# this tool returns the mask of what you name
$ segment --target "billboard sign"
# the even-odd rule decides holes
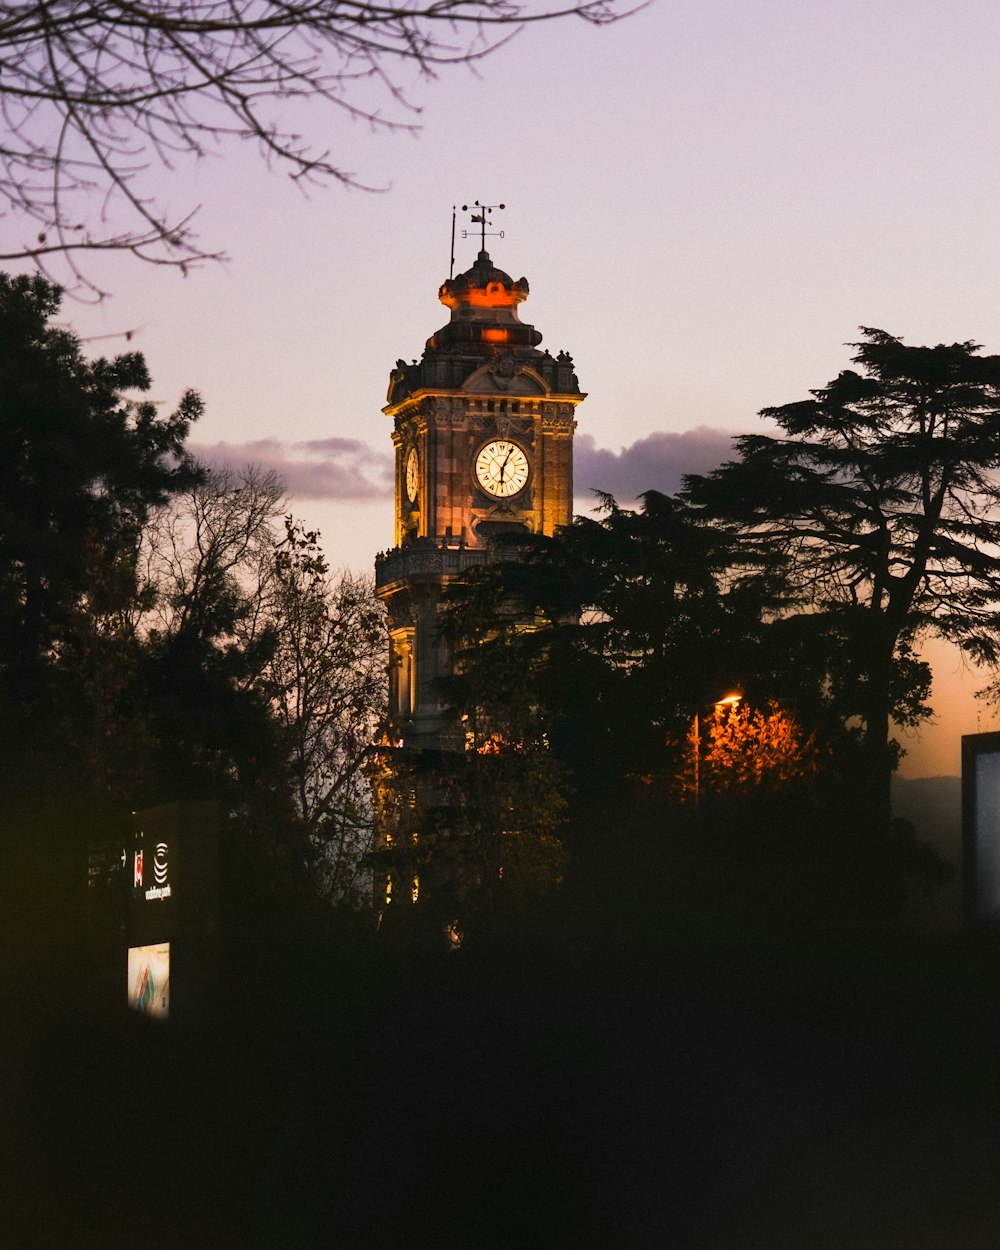
[[[170,970],[170,942],[162,942],[149,945],[129,948],[127,960],[127,1003],[131,1009],[148,1016],[165,1019],[169,1016]]]
[[[962,740],[963,850],[963,868],[966,917],[971,920],[989,923],[1000,923],[1000,733],[982,733],[964,736]]]

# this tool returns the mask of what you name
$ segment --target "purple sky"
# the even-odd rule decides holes
[[[882,327],[913,343],[973,339],[1000,353],[1000,73],[1000,8],[991,0],[882,0],[656,0],[610,30],[573,21],[530,28],[477,68],[446,71],[436,81],[404,80],[423,135],[378,135],[317,108],[293,118],[370,185],[389,188],[378,195],[333,188],[304,197],[286,178],[265,172],[252,149],[236,147],[156,178],[166,205],[178,214],[200,203],[201,241],[229,252],[229,263],[180,275],[108,257],[92,268],[116,296],[98,307],[67,306],[66,316],[98,352],[120,351],[126,329],[150,361],[155,398],[171,406],[186,385],[202,391],[208,408],[194,441],[207,456],[275,464],[290,484],[293,511],[321,533],[332,564],[365,568],[392,537],[389,422],[381,413],[390,369],[397,357],[413,358],[448,315],[435,296],[447,273],[452,203],[505,200],[489,250],[500,267],[532,284],[520,316],[543,332],[546,347],[571,351],[587,399],[578,412],[576,478],[582,510],[592,486],[626,497],[645,488],[674,489],[683,471],[707,470],[728,454],[730,433],[762,429],[757,410],[801,398],[846,367],[859,324]],[[953,659],[940,663],[936,705],[955,708],[914,747],[907,772],[958,771],[958,734],[998,724],[954,695]],[[477,244],[458,240],[457,268],[472,262]],[[17,236],[12,224],[0,221],[0,242]]]

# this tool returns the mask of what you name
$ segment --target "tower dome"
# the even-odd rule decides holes
[[[456,311],[463,306],[486,308],[496,308],[511,307],[522,302],[528,296],[529,288],[526,278],[522,277],[515,282],[508,274],[494,266],[488,253],[483,249],[472,267],[456,277],[447,279],[440,287],[439,298],[442,303]]]
[[[515,281],[505,272],[496,267],[486,251],[482,250],[470,269],[444,282],[439,289],[439,300],[451,309],[451,320],[427,341],[427,351],[454,350],[460,347],[490,351],[502,345],[514,348],[536,348],[543,336],[532,326],[521,323],[516,308],[527,298],[529,291],[527,279],[522,277]]]

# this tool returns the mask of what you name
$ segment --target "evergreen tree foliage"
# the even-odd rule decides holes
[[[780,551],[786,558],[789,574],[782,634],[802,648],[842,723],[857,722],[856,789],[868,823],[882,837],[890,827],[889,781],[900,752],[891,735],[891,723],[914,726],[928,715],[929,670],[916,654],[917,643],[932,632],[956,644],[970,661],[994,669],[1000,659],[1000,559],[997,554],[1000,529],[1000,356],[981,356],[974,342],[913,348],[880,329],[863,329],[853,360],[861,369],[845,371],[809,399],[762,411],[783,430],[783,437],[747,436],[737,440],[740,459],[703,478],[688,478],[687,496],[706,516],[739,526],[740,546],[750,560]]]
[[[754,674],[766,615],[774,595],[779,562],[745,568],[729,534],[721,527],[703,526],[682,502],[650,490],[637,511],[619,507],[610,496],[603,496],[601,519],[579,517],[553,540],[532,540],[513,559],[476,571],[453,597],[447,627],[456,641],[459,673],[453,695],[471,721],[533,723],[572,769],[575,786],[585,793],[620,793],[622,786],[654,778],[665,792],[675,764],[665,748],[668,740],[682,737],[693,713],[735,686],[746,690]],[[530,627],[504,624],[506,620],[534,622]]]
[[[857,813],[870,802],[857,783],[859,745],[851,722],[857,707],[845,697],[864,657],[817,611],[783,615],[796,602],[798,567],[780,544],[744,540],[739,525],[680,500],[648,492],[639,510],[624,509],[605,496],[601,519],[579,518],[552,540],[528,542],[515,557],[478,570],[452,597],[448,622],[459,665],[451,696],[473,726],[501,726],[515,741],[529,733],[547,743],[552,763],[564,769],[562,797],[568,805],[563,837],[574,860],[568,871],[597,914],[617,901],[622,909],[609,924],[650,923],[664,909],[692,906],[717,916],[861,919],[905,901],[907,879],[926,889],[947,878],[947,868],[909,833],[886,821],[876,836]],[[917,710],[926,687],[926,666],[901,646],[891,678],[901,708]],[[743,697],[738,706],[719,702],[735,688]],[[851,664],[832,676],[844,656]]]
[[[0,276],[0,709],[8,741],[3,771],[8,784],[63,773],[82,761],[85,741],[97,732],[94,718],[105,714],[109,682],[114,686],[113,637],[96,627],[96,619],[116,614],[136,595],[135,558],[142,531],[153,509],[198,480],[199,471],[183,446],[192,422],[201,414],[201,401],[189,391],[171,416],[161,417],[153,404],[134,397],[150,389],[145,359],[137,352],[88,362],[73,334],[51,322],[60,308],[60,291],[42,278]]]

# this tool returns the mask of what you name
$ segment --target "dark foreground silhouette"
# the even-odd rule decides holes
[[[1000,944],[974,935],[928,938],[904,932],[696,932],[683,924],[654,938],[572,935],[551,924],[458,953],[414,953],[356,932],[283,932],[252,938],[197,1019],[160,1025],[128,1014],[96,1015],[79,985],[58,974],[57,953],[36,947],[5,968],[0,1243],[6,1247],[230,1246],[337,1247],[852,1247],[994,1247],[1000,1219],[997,1046],[1000,1017]]]

